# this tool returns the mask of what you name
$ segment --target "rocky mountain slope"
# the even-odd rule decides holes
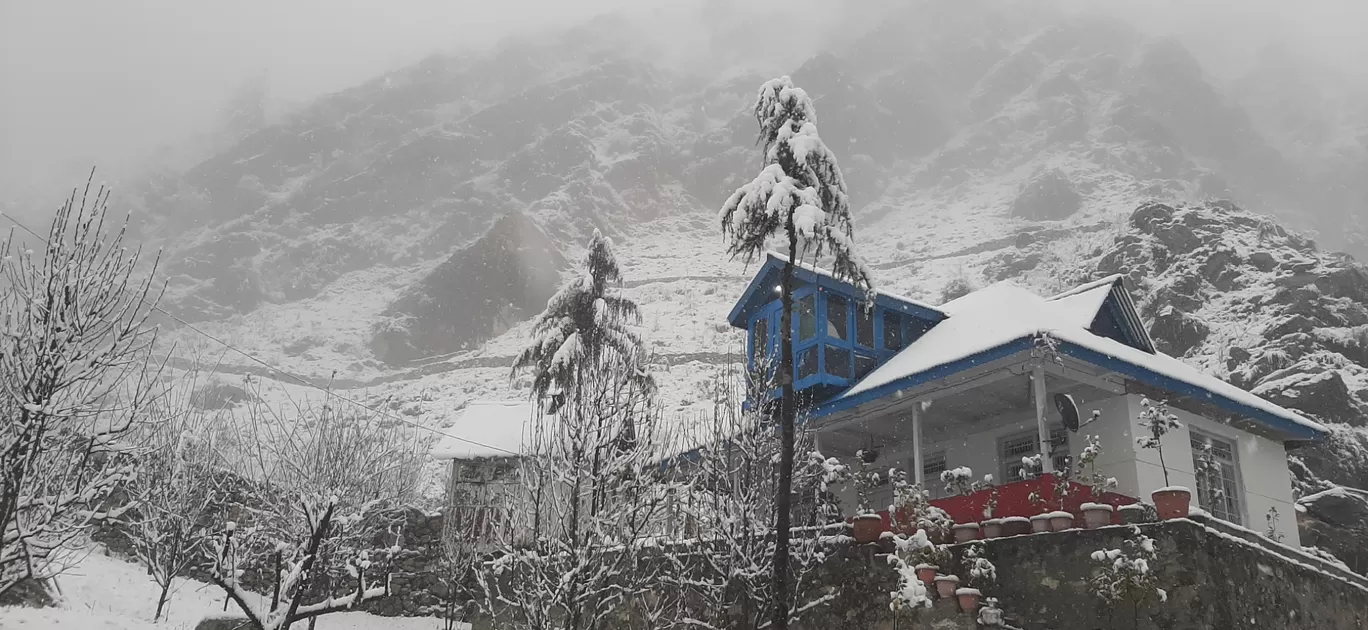
[[[736,66],[736,48],[686,68],[659,62],[626,24],[607,17],[551,37],[512,41],[490,53],[459,57],[437,56],[319,101],[177,177],[148,183],[135,201],[150,211],[143,236],[168,244],[171,305],[181,316],[250,354],[309,382],[326,383],[434,427],[472,398],[514,396],[506,368],[525,340],[526,325],[595,227],[614,236],[631,296],[643,306],[643,331],[656,351],[664,404],[679,413],[708,400],[707,382],[739,357],[740,339],[723,322],[748,277],[743,264],[725,258],[714,212],[724,197],[759,168],[754,125],[746,109],[763,79],[786,72],[817,98],[819,132],[839,157],[850,185],[859,244],[886,288],[938,304],[948,288],[1014,279],[1045,292],[1115,271],[1131,276],[1162,347],[1234,382],[1333,424],[1334,439],[1299,453],[1299,483],[1308,493],[1333,482],[1368,487],[1368,279],[1350,257],[1328,252],[1355,245],[1345,229],[1325,233],[1328,251],[1283,226],[1311,229],[1363,210],[1359,161],[1334,169],[1325,152],[1361,157],[1362,145],[1318,135],[1316,150],[1294,150],[1300,127],[1279,112],[1304,111],[1255,79],[1219,86],[1178,40],[1151,38],[1114,19],[1062,15],[1031,1],[989,11],[979,0],[903,9],[866,31],[845,33],[798,67]],[[220,371],[260,374],[297,390],[298,381],[225,353]],[[1312,172],[1337,195],[1311,197],[1303,176]],[[1257,70],[1291,80],[1296,74],[1266,63]],[[206,342],[184,329],[170,336],[188,344]]]

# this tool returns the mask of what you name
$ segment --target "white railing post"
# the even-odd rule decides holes
[[[915,401],[912,410],[913,466],[915,483],[924,488],[924,472],[923,455],[922,424],[921,413],[922,401]]]

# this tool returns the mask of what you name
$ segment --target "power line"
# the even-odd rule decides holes
[[[499,447],[460,436],[388,413],[380,409],[342,395],[328,388],[322,387],[305,378],[272,365],[265,361],[187,322],[178,316],[163,309],[158,305],[150,304],[152,309],[194,332],[273,372],[285,375],[306,386],[391,420],[475,446],[482,447],[517,457],[518,453]],[[49,241],[0,209],[0,215],[7,219],[23,231],[28,233],[47,245]],[[149,304],[144,298],[139,297],[140,305]]]

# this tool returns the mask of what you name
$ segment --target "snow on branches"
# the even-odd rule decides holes
[[[725,202],[719,214],[723,234],[729,238],[728,253],[750,261],[764,253],[768,239],[783,232],[790,233],[790,260],[805,258],[795,247],[800,240],[806,253],[817,259],[829,254],[833,257],[832,270],[836,277],[850,281],[872,293],[873,282],[871,270],[855,250],[846,184],[835,157],[818,136],[812,100],[805,91],[794,86],[790,78],[786,76],[767,82],[761,87],[753,111],[760,126],[759,140],[765,151],[765,166],[753,180],[737,189]]]
[[[1138,620],[1141,607],[1150,601],[1167,602],[1167,592],[1158,586],[1158,580],[1153,571],[1158,557],[1155,541],[1140,532],[1139,528],[1132,526],[1132,537],[1124,541],[1122,548],[1098,550],[1091,555],[1092,560],[1102,566],[1090,581],[1090,587],[1094,595],[1105,604],[1099,610],[1104,610],[1109,617],[1115,615],[1115,605],[1129,602],[1132,606],[1134,615]]]
[[[140,413],[156,395],[156,370],[149,353],[156,331],[147,319],[160,296],[150,280],[155,261],[146,277],[139,280],[139,254],[125,248],[122,230],[112,234],[105,230],[109,193],[103,186],[93,192],[89,181],[78,199],[75,190],[59,209],[43,246],[19,241],[13,231],[0,248],[0,401],[0,527],[0,596],[28,578],[42,582],[63,571],[72,549],[93,522],[111,516],[101,503],[132,473],[128,452],[119,440],[135,426]]]
[[[646,352],[641,336],[631,327],[641,319],[636,303],[620,294],[621,273],[612,249],[612,242],[595,229],[583,263],[583,272],[569,282],[549,300],[546,309],[532,323],[533,342],[519,354],[514,363],[513,376],[531,370],[533,396],[552,412],[570,396],[578,378],[589,366],[605,360],[622,365],[631,375],[636,386],[652,390],[655,381],[646,368]]]

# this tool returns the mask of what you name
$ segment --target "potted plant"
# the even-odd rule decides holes
[[[1083,513],[1086,528],[1093,529],[1110,525],[1113,519],[1114,507],[1110,505],[1097,503],[1088,502],[1082,504],[1080,508]]]
[[[1182,427],[1175,415],[1168,411],[1166,401],[1154,403],[1147,398],[1141,400],[1142,411],[1138,419],[1141,426],[1149,434],[1136,439],[1138,446],[1143,449],[1152,449],[1156,451],[1164,477],[1165,486],[1154,491],[1151,495],[1160,519],[1186,518],[1192,494],[1187,487],[1171,486],[1162,448],[1162,438],[1171,430]]]
[[[937,594],[942,598],[948,598],[954,596],[959,584],[959,578],[954,575],[939,575],[934,578],[934,582],[937,590]]]
[[[924,563],[916,564],[914,569],[918,579],[922,581],[928,589],[933,587],[935,578],[938,573],[940,567],[934,564]]]
[[[964,586],[956,589],[955,593],[962,611],[966,613],[973,614],[978,608],[982,593],[981,589],[990,588],[996,580],[996,567],[985,557],[985,548],[981,542],[968,545],[965,549],[962,561],[968,580]]]
[[[1030,517],[1030,525],[1032,533],[1042,533],[1051,531],[1050,520],[1053,512],[1046,512]]]
[[[1050,530],[1056,532],[1063,531],[1073,528],[1074,516],[1069,512],[1060,510],[1049,513],[1048,515]]]
[[[856,514],[853,520],[853,535],[857,544],[864,544],[877,543],[884,530],[884,525],[882,517],[872,510],[869,499],[870,490],[879,484],[879,474],[871,470],[865,457],[860,457],[860,471],[855,477],[858,501]]]
[[[952,526],[953,535],[955,543],[963,543],[979,539],[980,533],[980,526],[976,523],[967,523],[963,524],[956,524]]]
[[[911,536],[919,530],[918,521],[924,518],[930,506],[926,491],[922,486],[908,481],[906,471],[896,468],[889,470],[890,483],[893,490],[893,502],[889,507],[891,531],[896,534]]]
[[[1123,524],[1139,524],[1157,521],[1157,514],[1152,506],[1142,503],[1136,503],[1120,506],[1117,510]]]
[[[996,486],[992,486],[989,491],[983,512],[985,520],[981,523],[981,527],[983,538],[988,539],[998,538],[1004,535],[1004,527],[1002,519],[994,517],[998,503],[999,493]],[[984,478],[991,483],[991,475]]]
[[[1030,520],[1026,517],[1014,516],[1002,518],[1002,536],[1014,536],[1032,533],[1032,525]]]
[[[1086,445],[1078,457],[1077,473],[1081,481],[1089,487],[1089,493],[1094,502],[1084,502],[1080,507],[1083,513],[1085,524],[1089,529],[1110,525],[1113,518],[1113,506],[1099,502],[1105,495],[1116,487],[1117,479],[1098,473],[1097,462],[1102,452],[1099,438],[1095,435],[1088,435]]]

